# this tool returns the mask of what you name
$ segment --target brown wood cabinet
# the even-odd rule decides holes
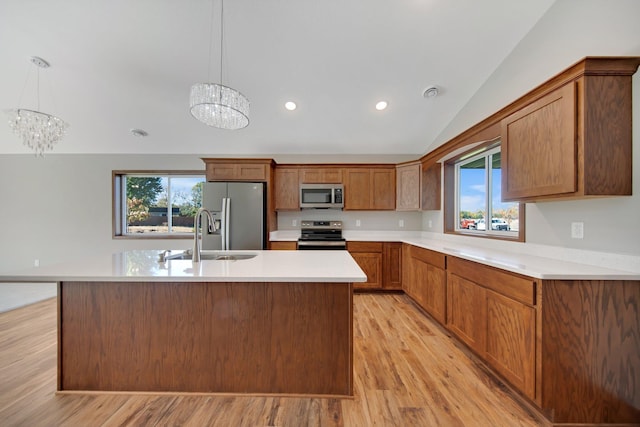
[[[509,273],[473,262],[449,256],[447,270],[447,327],[474,350],[513,385],[531,399],[536,398],[536,314],[535,295],[536,283],[533,279]]]
[[[363,242],[349,241],[347,244],[347,249],[357,263],[367,276],[367,282],[354,283],[354,289],[381,289],[383,278],[383,242]]]
[[[431,164],[422,164],[422,174],[420,192],[421,190],[421,210],[441,210],[441,163],[433,163]]]
[[[343,175],[341,167],[325,167],[319,168],[305,167],[300,170],[300,183],[335,183],[339,184],[343,182]]]
[[[384,166],[386,167],[366,168],[348,168],[344,170],[345,188],[345,210],[395,210],[395,166]]]
[[[270,244],[270,249],[273,250],[297,250],[297,242],[295,241],[271,241]]]
[[[577,198],[595,196],[630,195],[632,190],[632,106],[631,79],[639,64],[639,58],[588,58],[551,81],[548,85],[524,97],[524,105],[501,121],[502,150],[502,200],[517,201],[534,201],[555,198]]]
[[[347,249],[368,277],[367,282],[361,283],[354,283],[354,289],[398,290],[402,290],[402,244],[398,242],[377,242],[349,241],[347,244]]]
[[[276,168],[274,180],[275,182],[275,210],[299,210],[299,168]]]
[[[421,202],[421,165],[418,161],[408,164],[404,164],[396,166],[396,211],[415,211],[420,210]]]
[[[268,181],[273,161],[272,159],[204,159],[206,170],[206,177],[207,181],[254,181],[259,182]]]
[[[446,269],[446,256],[440,253],[410,245],[405,244],[403,248],[403,255],[402,260],[403,264],[402,283],[403,290],[420,306],[438,321],[445,325],[446,317],[446,299],[447,289],[445,267]]]
[[[396,242],[384,242],[383,247],[383,289],[394,290],[402,290],[402,243]]]

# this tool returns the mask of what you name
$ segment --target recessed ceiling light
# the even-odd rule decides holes
[[[439,92],[438,88],[435,86],[431,86],[429,87],[428,87],[424,90],[423,95],[424,98],[433,98],[437,96],[438,96]]]
[[[376,104],[375,109],[381,111],[387,108],[388,104],[386,101],[380,101]]]
[[[148,136],[148,133],[145,131],[141,129],[131,129],[130,131],[132,134],[133,135],[137,137],[144,137]]]
[[[292,111],[296,109],[297,107],[296,103],[291,101],[289,101],[285,103],[285,108],[290,111]]]

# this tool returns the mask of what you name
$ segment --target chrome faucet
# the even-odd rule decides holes
[[[201,262],[201,244],[199,236],[199,230],[201,223],[201,217],[202,213],[206,214],[209,225],[212,231],[216,231],[216,225],[213,219],[212,215],[210,211],[204,208],[199,208],[195,216],[194,221],[194,244],[192,256],[192,262]]]

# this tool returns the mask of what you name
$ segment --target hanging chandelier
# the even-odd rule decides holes
[[[7,111],[10,126],[14,132],[21,138],[26,146],[35,151],[36,155],[42,157],[45,151],[53,149],[54,145],[62,139],[69,125],[58,117],[43,112],[19,108]],[[30,60],[37,68],[37,109],[40,110],[40,103],[39,74],[40,68],[49,68],[49,63],[43,59],[38,57],[31,57]]]
[[[236,130],[246,127],[249,123],[249,112],[250,104],[248,99],[238,91],[222,84],[223,78],[224,5],[224,0],[221,0],[220,27],[220,83],[199,83],[192,85],[190,93],[190,111],[195,118],[207,125],[223,129]],[[211,65],[211,55],[212,41],[210,36],[209,55],[209,70]],[[212,4],[211,31],[213,27],[213,6]]]

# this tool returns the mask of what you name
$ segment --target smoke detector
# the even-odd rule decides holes
[[[433,98],[437,96],[438,96],[439,92],[438,88],[435,86],[431,86],[429,87],[428,87],[424,90],[423,95],[424,98]]]

